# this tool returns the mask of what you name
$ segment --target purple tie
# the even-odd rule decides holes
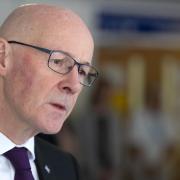
[[[5,153],[4,154],[5,157],[8,158],[14,167],[15,169],[15,176],[14,180],[34,180],[31,170],[31,169],[27,152],[27,149],[23,147],[19,148],[16,147],[10,150]]]

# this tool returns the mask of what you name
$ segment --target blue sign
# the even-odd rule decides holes
[[[146,33],[175,32],[180,32],[180,18],[161,17],[157,17],[144,15],[137,15],[121,14],[105,12],[103,12],[99,14],[98,23],[98,27],[103,31],[117,32],[126,31],[130,31],[142,33]]]

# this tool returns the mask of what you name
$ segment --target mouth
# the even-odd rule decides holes
[[[51,103],[49,104],[58,110],[62,111],[66,111],[66,107],[63,105],[56,103]]]

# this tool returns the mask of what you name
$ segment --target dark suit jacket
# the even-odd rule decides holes
[[[74,157],[68,153],[63,152],[58,149],[53,145],[52,145],[45,141],[37,137],[35,139],[35,152],[36,158],[35,162],[40,180],[78,180],[80,179],[79,174],[79,168],[77,163]]]

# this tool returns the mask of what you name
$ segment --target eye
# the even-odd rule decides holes
[[[87,75],[86,71],[81,68],[79,70],[79,74],[82,76],[87,76]]]
[[[63,61],[63,59],[53,59],[51,60],[55,63],[53,64],[57,64],[62,65]]]

